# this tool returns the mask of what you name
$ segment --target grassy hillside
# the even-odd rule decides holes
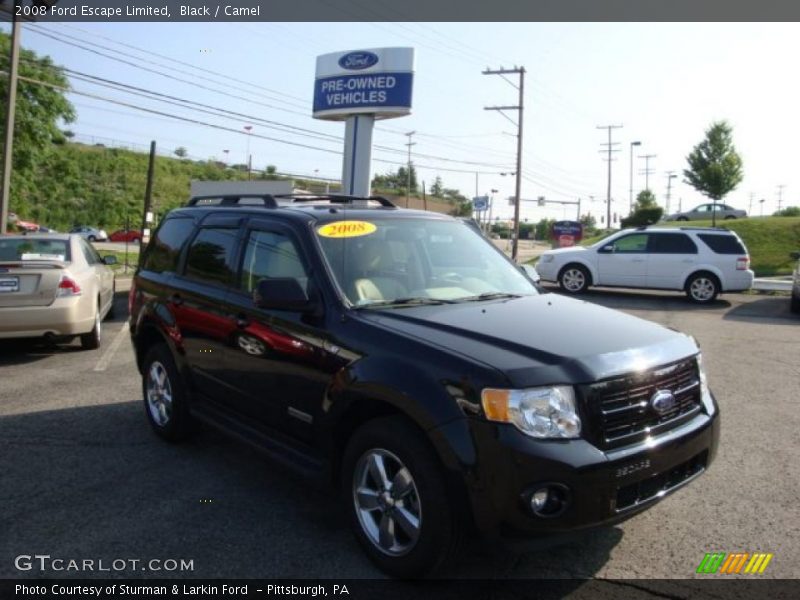
[[[138,226],[141,220],[149,158],[147,154],[121,149],[72,143],[53,146],[51,152],[37,167],[34,177],[15,174],[12,186],[11,210],[22,218],[63,231],[80,224],[103,227],[109,233],[124,226],[127,216],[133,226]],[[158,156],[156,160],[153,193],[153,206],[157,215],[163,215],[169,210],[185,203],[189,195],[191,181],[247,180],[246,172],[224,167],[221,163],[189,160]],[[428,210],[449,213],[455,208],[454,203],[439,199],[429,198],[427,204]],[[296,187],[322,193],[324,186],[319,182],[294,179]],[[421,198],[412,197],[408,207],[423,208],[423,202]],[[405,197],[393,197],[398,206],[406,206]],[[253,179],[267,178],[263,173],[253,173]],[[331,187],[331,192],[339,189],[337,184]],[[270,179],[286,179],[271,175]]]
[[[788,254],[794,251],[800,251],[800,217],[766,217],[731,220],[719,222],[718,226],[734,231],[741,237],[750,252],[752,268],[758,276],[784,275],[792,272],[795,263]],[[686,226],[711,227],[711,221],[693,221],[686,223],[659,223],[658,226]],[[604,236],[598,236],[584,241],[584,245],[591,245]]]
[[[63,231],[76,224],[87,224],[102,227],[109,231],[122,227],[127,216],[137,225],[141,219],[149,155],[125,150],[70,143],[54,147],[45,160],[38,165],[34,177],[15,177],[12,188],[11,210],[22,217]],[[166,157],[156,157],[153,192],[153,205],[158,215],[187,201],[191,180],[245,180],[247,173],[226,168],[218,163],[175,159]]]

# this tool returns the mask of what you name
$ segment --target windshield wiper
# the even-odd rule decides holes
[[[455,300],[458,302],[473,302],[506,298],[518,298],[522,296],[521,294],[508,293],[504,292],[487,292],[478,295],[465,297]]]
[[[384,308],[389,307],[433,305],[450,304],[454,303],[454,300],[449,300],[426,297],[408,297],[390,300],[378,301],[356,307],[357,309],[368,308],[375,308],[379,307]]]

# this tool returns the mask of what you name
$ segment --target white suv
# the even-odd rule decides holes
[[[535,266],[542,280],[556,282],[568,293],[584,292],[590,285],[675,290],[683,290],[692,301],[699,303],[710,303],[722,292],[745,291],[752,286],[754,275],[749,268],[749,254],[741,240],[734,232],[719,228],[667,227],[648,227],[619,231],[588,247],[574,247],[546,251]]]

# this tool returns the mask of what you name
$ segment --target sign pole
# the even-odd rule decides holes
[[[374,126],[374,115],[355,115],[347,118],[345,130],[345,141],[342,180],[345,194],[364,197],[370,196],[372,137]]]

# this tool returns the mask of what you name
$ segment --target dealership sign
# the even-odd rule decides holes
[[[574,245],[582,240],[583,232],[583,225],[577,221],[558,221],[552,224],[551,236],[558,247],[569,247]]]
[[[343,120],[353,115],[372,114],[377,120],[408,115],[411,111],[413,81],[414,53],[413,48],[380,48],[326,54],[317,57],[313,104],[313,117],[318,119]]]

